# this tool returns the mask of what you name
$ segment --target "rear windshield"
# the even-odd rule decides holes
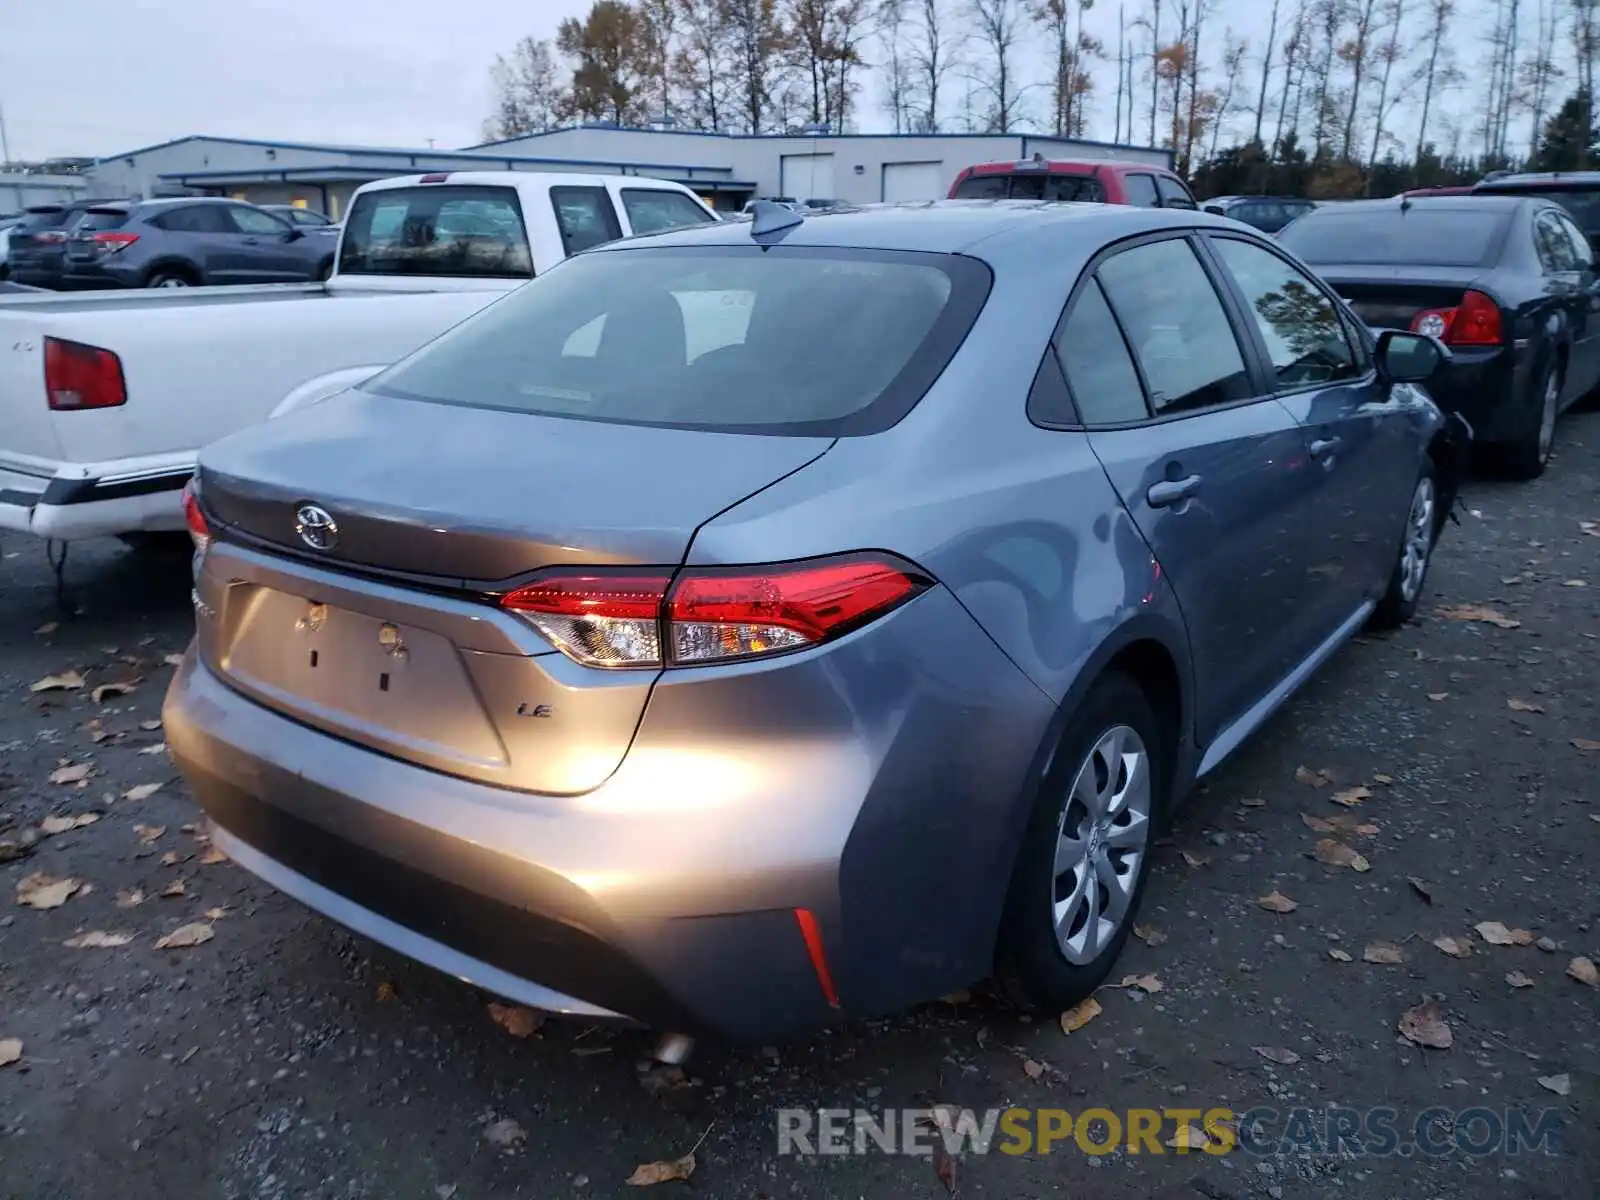
[[[451,185],[423,186],[369,192],[356,198],[346,221],[338,268],[341,275],[414,275],[492,278],[529,278],[532,274],[532,259],[516,191],[510,187]]]
[[[1106,192],[1098,179],[1088,176],[1034,172],[1021,174],[986,174],[970,176],[957,185],[955,199],[1023,199],[1057,201],[1106,202]]]
[[[29,209],[17,223],[15,227],[18,231],[23,231],[58,228],[65,223],[68,214],[66,209],[59,207]]]
[[[1283,244],[1309,263],[1468,266],[1484,265],[1491,259],[1510,216],[1504,211],[1429,210],[1425,201],[1404,210],[1396,206],[1341,212],[1323,209],[1309,213],[1284,228],[1279,237]]]
[[[85,213],[74,226],[75,231],[88,232],[111,230],[119,228],[125,224],[129,215],[126,211],[102,210],[92,210]]]
[[[954,354],[988,294],[990,271],[976,260],[947,254],[751,246],[644,248],[579,255],[490,307],[365,385],[380,395],[607,422],[736,432],[828,436],[875,432],[898,421],[920,398]]]

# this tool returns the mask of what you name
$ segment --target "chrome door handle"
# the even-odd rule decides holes
[[[1162,481],[1151,485],[1147,492],[1147,501],[1152,508],[1158,508],[1175,506],[1191,498],[1200,489],[1201,477],[1197,475],[1191,475],[1183,479],[1175,481]]]
[[[1325,459],[1334,453],[1341,444],[1341,440],[1338,436],[1315,440],[1309,444],[1309,452],[1313,458],[1320,460]]]

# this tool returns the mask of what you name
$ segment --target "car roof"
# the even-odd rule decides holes
[[[1368,211],[1392,211],[1398,207],[1406,209],[1423,209],[1432,211],[1510,211],[1533,201],[1532,197],[1472,193],[1455,195],[1409,195],[1379,199],[1349,201],[1335,205],[1318,205],[1313,212],[1344,213]]]
[[[426,172],[369,182],[359,189],[362,193],[420,186],[437,186],[442,184],[476,186],[516,187],[523,183],[535,181],[546,186],[596,186],[611,181],[621,182],[628,186],[687,192],[683,185],[657,177],[590,173],[489,171],[456,171]]]
[[[1112,239],[1167,228],[1208,227],[1237,231],[1237,223],[1195,211],[1085,203],[1003,200],[938,200],[870,205],[801,215],[802,221],[770,234],[764,244],[812,247],[918,251],[932,253],[966,253],[984,242],[984,259],[1006,253],[1011,245],[1021,243],[1036,255],[1040,240],[1057,247],[1074,241],[1096,249]],[[605,244],[588,253],[608,252],[646,246],[751,245],[753,223],[742,220],[715,222]]]
[[[1499,189],[1532,190],[1561,190],[1566,188],[1585,187],[1600,188],[1600,171],[1575,171],[1570,172],[1526,173],[1504,176],[1480,182],[1473,187],[1486,191]]]

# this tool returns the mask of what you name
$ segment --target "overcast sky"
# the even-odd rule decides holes
[[[561,18],[587,10],[590,0],[360,0],[170,0],[163,9],[142,9],[124,0],[0,0],[0,97],[12,158],[27,160],[60,155],[103,156],[191,133],[388,146],[452,148],[474,143],[490,106],[487,73],[494,56],[525,35],[552,36]],[[1252,37],[1257,54],[1264,36],[1270,0],[1221,0],[1209,34],[1215,47],[1225,25]],[[1092,108],[1090,136],[1110,137],[1115,73],[1106,67]],[[865,132],[887,128],[878,82],[867,80],[856,123]],[[1031,30],[1018,72],[1026,80],[1044,79],[1044,39]],[[1087,22],[1115,51],[1116,0],[1099,0]],[[1042,88],[1029,93],[1028,106],[1038,118],[1049,108]],[[1471,46],[1465,19],[1454,41]],[[951,101],[957,105],[963,85],[956,80]]]

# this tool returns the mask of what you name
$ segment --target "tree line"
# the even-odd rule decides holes
[[[1203,193],[1262,192],[1325,197],[1390,194],[1403,188],[1471,182],[1495,169],[1573,169],[1600,163],[1593,102],[1595,53],[1600,46],[1600,0],[1472,0],[1364,0],[1118,0],[1113,39],[1108,0],[595,0],[585,17],[563,20],[554,39],[525,38],[491,66],[494,107],[484,137],[507,138],[582,121],[755,133],[886,128],[898,133],[1033,131],[1170,148],[1177,168]],[[1232,20],[1249,15],[1253,36],[1238,33]]]

